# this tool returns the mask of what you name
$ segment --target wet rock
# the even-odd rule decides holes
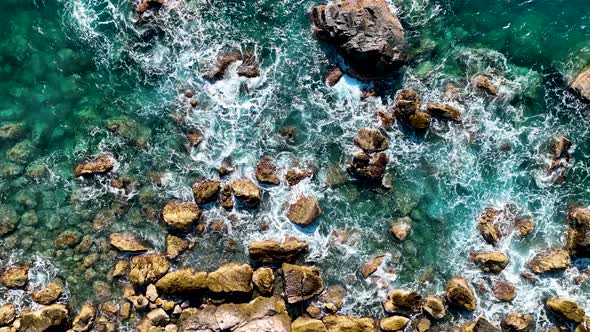
[[[261,295],[266,296],[272,295],[274,288],[274,282],[275,278],[273,272],[271,268],[262,267],[254,271],[252,278],[253,283],[255,288]]]
[[[170,267],[169,263],[164,256],[154,253],[150,254],[145,254],[133,257],[131,261],[130,271],[128,276],[130,281],[139,286],[155,282],[160,278],[166,274]]]
[[[495,326],[490,322],[486,319],[484,317],[480,316],[475,320],[475,324],[473,326],[473,332],[501,332],[501,329]]]
[[[336,285],[327,287],[323,294],[320,296],[319,301],[323,303],[325,310],[328,312],[334,313],[341,309],[344,303],[345,289],[341,286]]]
[[[203,204],[215,201],[217,199],[220,189],[220,181],[216,180],[203,180],[205,181],[200,181],[193,184],[192,189],[194,196],[196,204]]]
[[[5,305],[0,305],[0,326],[5,326],[10,324],[15,320],[16,316],[16,306],[13,304],[3,304]]]
[[[430,126],[431,116],[427,113],[420,111],[421,103],[420,97],[417,92],[411,89],[402,89],[397,94],[393,108],[393,113],[398,121],[412,128],[420,130],[426,129]]]
[[[225,77],[226,73],[232,63],[242,61],[237,70],[239,76],[250,78],[258,77],[260,74],[258,66],[255,56],[252,54],[248,54],[242,55],[241,52],[233,51],[218,56],[215,62],[207,72],[202,76],[206,79],[213,82],[221,80]]]
[[[399,222],[397,223],[392,225],[390,229],[390,233],[397,239],[400,241],[404,241],[410,233],[411,229],[410,225],[404,222]]]
[[[363,128],[358,131],[356,138],[354,140],[355,145],[357,146],[367,153],[380,152],[386,150],[389,146],[387,139],[378,129],[367,128]]]
[[[148,147],[151,134],[151,128],[143,126],[139,123],[133,120],[126,117],[118,117],[107,121],[106,126],[109,131],[115,135],[120,137],[139,148],[145,149]]]
[[[174,259],[192,247],[192,243],[189,240],[169,234],[168,234],[166,238],[166,257],[170,259]]]
[[[522,217],[518,219],[517,219],[515,223],[515,227],[518,234],[521,238],[525,238],[533,232],[535,228],[535,224],[532,218],[530,217]]]
[[[322,320],[328,332],[344,332],[342,331],[351,332],[377,332],[378,330],[376,326],[375,320],[371,318],[359,318],[341,315],[336,315],[334,314],[332,315],[325,316]]]
[[[134,235],[127,233],[112,233],[109,237],[109,241],[111,245],[118,250],[122,252],[144,252],[149,249],[143,242],[137,239]]]
[[[17,266],[12,266],[3,271],[0,277],[0,280],[5,287],[10,288],[22,288],[27,284],[28,280],[28,275],[29,267],[25,265],[15,265]]]
[[[364,179],[371,180],[381,180],[385,174],[386,167],[388,162],[388,157],[384,152],[380,152],[372,155],[366,153],[362,151],[358,151],[353,154],[351,163],[349,168],[348,168],[350,172],[359,177]]]
[[[193,294],[207,289],[207,272],[199,271],[192,268],[183,268],[168,273],[158,280],[155,285],[158,290],[163,293],[173,295]]]
[[[549,165],[546,170],[547,175],[551,177],[552,181],[555,183],[561,183],[565,181],[568,169],[570,168],[571,156],[569,151],[572,145],[572,142],[564,136],[558,136],[553,138],[550,149],[551,155],[551,160]]]
[[[68,310],[66,306],[61,304],[54,304],[42,308],[36,311],[25,313],[20,316],[20,331],[32,332],[57,331],[64,331],[68,320]]]
[[[445,304],[443,300],[433,295],[428,295],[425,299],[422,305],[423,310],[431,317],[438,320],[444,318],[446,315],[446,308]]]
[[[256,168],[256,178],[260,183],[277,185],[280,184],[280,179],[277,173],[277,169],[272,160],[268,157],[264,157],[257,163]]]
[[[279,263],[286,262],[290,263],[295,261],[300,256],[306,252],[308,248],[307,244],[293,237],[289,237],[282,242],[272,241],[254,241],[250,243],[248,248],[250,257],[253,261],[264,263]]]
[[[507,255],[503,253],[499,252],[476,252],[471,254],[471,258],[474,263],[480,267],[483,271],[487,272],[491,272],[497,274],[501,273],[507,266],[509,263],[509,259]]]
[[[314,31],[318,37],[329,42],[338,48],[349,66],[349,74],[354,77],[368,80],[385,78],[404,65],[407,59],[407,46],[402,25],[383,0],[355,0],[351,1],[340,1],[314,7],[310,13]]]
[[[223,208],[228,210],[232,209],[234,205],[232,193],[231,185],[227,184],[224,184],[220,192],[219,199],[220,204]]]
[[[405,313],[409,312],[413,313],[421,311],[421,307],[422,297],[418,293],[411,291],[401,289],[397,289],[391,291],[388,295],[383,305],[384,310],[388,313],[394,314],[397,313]]]
[[[12,207],[0,205],[0,237],[8,234],[15,230],[17,226],[19,221],[19,217],[16,211]]]
[[[234,194],[236,198],[243,202],[246,206],[253,207],[257,206],[260,202],[261,195],[260,188],[252,181],[248,179],[240,179],[234,181],[231,186]]]
[[[472,288],[464,278],[458,277],[454,277],[448,282],[445,294],[448,302],[452,305],[469,311],[475,311],[476,307],[476,300],[474,292]]]
[[[62,249],[71,248],[77,245],[81,240],[81,235],[80,233],[76,231],[72,231],[68,230],[63,232],[58,235],[55,241],[55,245],[57,249]]]
[[[451,120],[456,122],[460,122],[462,117],[461,111],[455,107],[448,104],[440,103],[430,103],[426,105],[426,112],[433,117],[445,120]]]
[[[326,84],[330,87],[334,86],[339,82],[343,75],[344,74],[340,68],[336,67],[337,68],[332,69],[327,75],[325,79]]]
[[[46,305],[51,304],[55,302],[60,298],[64,291],[64,283],[60,279],[56,279],[50,282],[49,282],[47,286],[43,289],[32,293],[32,297],[33,301],[39,304]]]
[[[575,332],[589,332],[590,330],[590,317],[586,317],[584,321],[578,325],[574,331]]]
[[[300,226],[305,227],[311,225],[322,212],[322,211],[319,205],[317,197],[313,196],[301,196],[295,203],[290,206],[287,215],[288,219],[292,222]]]
[[[574,80],[571,84],[570,87],[578,93],[582,97],[587,101],[590,101],[590,67],[580,73]]]
[[[385,256],[378,256],[366,263],[361,266],[360,270],[361,276],[365,279],[372,275],[383,263],[385,259]]]
[[[379,325],[382,331],[388,332],[403,331],[410,321],[408,318],[401,316],[391,316],[393,317],[388,317],[381,319]]]
[[[302,169],[295,167],[288,169],[284,179],[287,181],[288,186],[292,186],[296,185],[304,179],[313,176],[313,172],[310,170],[306,169]]]
[[[135,9],[139,19],[141,19],[145,12],[149,11],[150,10],[156,10],[167,3],[168,0],[139,0]]]
[[[474,77],[472,81],[474,86],[478,89],[482,91],[483,91],[489,95],[496,96],[497,94],[497,87],[491,82],[491,78],[489,75],[481,74],[480,74],[475,77]]]
[[[192,128],[191,127],[186,134],[187,139],[189,144],[189,147],[196,147],[200,145],[204,140],[204,134],[198,129]]]
[[[284,281],[284,292],[287,299],[288,303],[292,304],[308,300],[318,295],[323,291],[324,285],[323,280],[320,275],[320,269],[313,267],[300,266],[284,263],[282,266],[282,270]]]
[[[163,219],[166,224],[170,227],[177,230],[184,231],[188,231],[200,218],[202,213],[200,208],[196,204],[191,202],[186,202],[172,201],[167,203],[162,212]]]
[[[395,117],[393,113],[381,111],[378,111],[377,114],[376,114],[381,128],[388,129],[392,128],[393,124],[395,120]]]
[[[19,139],[20,138],[24,135],[25,131],[25,125],[22,123],[8,123],[0,126],[0,142],[15,140]]]
[[[502,329],[506,331],[525,331],[529,329],[531,322],[531,316],[528,314],[520,312],[513,312],[508,314],[502,319],[501,324]]]
[[[6,157],[10,160],[16,163],[21,164],[25,164],[29,162],[32,158],[35,153],[35,148],[33,144],[30,140],[25,140],[16,144],[10,149],[6,153]]]
[[[302,316],[294,320],[291,327],[293,332],[328,332],[324,324],[321,320]]]
[[[502,234],[498,222],[500,211],[492,208],[487,208],[482,215],[479,220],[478,229],[480,234],[487,243],[496,246],[502,238]]]
[[[416,321],[414,321],[412,325],[415,329],[418,332],[425,332],[431,329],[431,321],[426,317],[422,317]]]
[[[573,256],[578,257],[590,258],[590,209],[581,207],[572,207],[568,213],[567,248]]]
[[[148,318],[152,324],[156,326],[164,326],[170,322],[170,318],[166,312],[161,308],[157,308],[149,312],[146,316],[147,320]]]
[[[210,292],[223,294],[224,293],[250,293],[253,289],[252,279],[253,271],[249,264],[245,264],[229,263],[222,266],[215,271],[208,274],[207,279],[207,286]]]
[[[540,274],[548,272],[554,272],[561,271],[566,269],[571,266],[570,258],[569,254],[567,250],[559,249],[548,249],[540,252],[528,263],[528,267],[536,274]]]
[[[127,275],[129,271],[129,267],[130,267],[128,262],[124,260],[119,260],[115,262],[112,273],[112,277],[117,278],[122,277]]]
[[[560,298],[551,298],[546,301],[546,308],[553,313],[558,317],[563,320],[571,322],[579,323],[583,322],[585,315],[585,310],[574,301],[569,299]]]
[[[297,138],[297,128],[291,127],[284,127],[279,130],[279,132],[280,136],[284,139],[287,144],[293,144],[296,142]]]
[[[501,301],[508,302],[513,301],[516,296],[516,287],[509,283],[502,281],[496,281],[494,284],[493,289],[493,293],[496,298]]]
[[[77,165],[74,171],[74,175],[77,177],[82,176],[86,176],[98,174],[102,174],[108,172],[112,170],[114,166],[114,161],[113,157],[107,154],[101,154],[95,158],[86,162]]]

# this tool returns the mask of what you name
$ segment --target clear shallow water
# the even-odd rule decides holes
[[[258,210],[225,212],[213,205],[205,213],[205,221],[224,220],[229,230],[222,235],[209,232],[197,239],[197,249],[183,255],[178,264],[212,269],[225,261],[246,260],[245,248],[250,240],[297,235],[313,244],[308,261],[321,267],[328,284],[344,284],[347,290],[345,313],[382,315],[380,305],[389,287],[411,287],[425,293],[442,291],[450,275],[463,274],[476,285],[493,281],[468,262],[469,251],[487,248],[475,230],[478,216],[486,208],[513,204],[519,213],[533,216],[538,228],[528,240],[505,239],[502,249],[510,252],[512,263],[502,276],[518,286],[518,296],[511,305],[493,301],[490,290],[478,292],[480,311],[497,321],[502,313],[518,308],[532,312],[540,325],[547,324],[540,300],[549,294],[568,295],[590,309],[587,287],[579,287],[573,279],[587,264],[580,262],[560,278],[548,277],[533,285],[518,277],[534,250],[563,243],[566,208],[570,203],[590,204],[588,169],[588,106],[564,89],[570,79],[590,61],[590,12],[582,1],[455,1],[397,0],[390,2],[406,29],[413,57],[406,69],[385,85],[383,97],[360,100],[361,83],[347,77],[334,88],[325,87],[323,78],[336,58],[311,35],[306,12],[319,1],[174,1],[149,25],[136,25],[133,7],[127,0],[7,1],[0,22],[0,123],[22,123],[26,131],[16,140],[0,142],[0,152],[4,157],[20,141],[27,152],[15,161],[5,158],[1,164],[0,203],[20,220],[16,232],[1,238],[0,266],[25,259],[38,265],[34,286],[57,274],[65,278],[74,305],[94,296],[93,288],[104,283],[115,258],[105,244],[109,232],[124,230],[134,231],[162,250],[166,232],[158,222],[158,213],[167,199],[191,199],[190,184],[196,179],[216,177],[216,169],[226,157],[239,167],[233,177],[252,177],[255,163],[264,155],[272,156],[281,170],[299,163],[316,169],[316,176],[294,188],[265,186],[263,203]],[[423,103],[443,101],[446,83],[452,82],[462,89],[463,124],[436,123],[424,138],[409,137],[395,127],[390,130],[389,169],[394,189],[382,192],[349,181],[335,185],[333,180],[341,173],[353,149],[352,142],[358,128],[376,125],[375,112],[390,108],[398,87],[412,87],[421,94]],[[253,50],[260,61],[261,78],[239,78],[234,70],[225,80],[212,84],[200,78],[220,51],[233,48]],[[110,179],[80,181],[71,175],[76,162],[101,151],[113,152],[118,161],[115,176],[129,176],[139,182],[131,193],[120,194],[110,186]],[[560,133],[574,142],[573,162],[566,182],[556,186],[544,180],[548,142]],[[307,230],[296,228],[286,218],[286,208],[301,192],[319,196],[323,211],[317,227]],[[379,287],[359,279],[357,269],[366,259],[386,253],[390,254],[389,273],[383,272]],[[91,237],[95,243],[88,253],[75,250],[55,250],[54,239],[66,228]],[[469,88],[470,78],[483,71],[503,77],[498,98],[485,97]],[[403,244],[393,241],[387,231],[391,222],[401,216],[411,216],[413,232]],[[199,128],[207,139],[198,149],[186,150],[184,134],[190,128]],[[18,291],[9,291],[0,298],[27,305],[30,301]],[[279,135],[282,127],[295,127],[298,135],[291,145]],[[193,90],[200,104],[194,110],[182,95],[187,87]],[[340,245],[333,235],[343,229],[353,234],[351,240]],[[47,165],[48,175],[39,178],[30,176],[37,165]],[[82,265],[89,253],[98,253],[99,259],[90,269]],[[113,133],[108,128],[123,121],[128,129]],[[158,186],[152,180],[156,172],[163,179]]]

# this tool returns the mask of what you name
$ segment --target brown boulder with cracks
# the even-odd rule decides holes
[[[320,294],[324,288],[324,284],[318,268],[314,267],[299,266],[285,263],[282,266],[282,273],[284,281],[284,290],[288,303],[293,304],[308,300]]]

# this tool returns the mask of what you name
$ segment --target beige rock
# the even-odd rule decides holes
[[[321,320],[310,318],[304,317],[302,316],[293,321],[292,326],[292,332],[328,332],[324,324]]]
[[[530,217],[522,217],[518,219],[517,219],[515,223],[515,226],[518,233],[521,238],[524,238],[528,236],[533,232],[535,228],[535,224],[532,218]]]
[[[443,300],[433,295],[428,295],[425,299],[423,303],[423,310],[431,317],[438,320],[444,318],[446,315],[446,308],[445,304]]]
[[[220,180],[205,180],[203,181],[195,182],[192,187],[193,195],[194,193],[195,202],[198,204],[203,204],[212,202],[216,200],[218,196],[220,189]]]
[[[464,309],[470,311],[475,311],[476,307],[476,300],[474,292],[472,288],[464,278],[458,277],[454,277],[447,283],[446,293],[446,297],[448,302],[453,305]]]
[[[1,275],[0,280],[5,287],[10,288],[19,288],[23,287],[27,284],[28,280],[28,275],[29,267],[25,265],[18,265],[12,266],[7,268]]]
[[[282,242],[272,241],[254,241],[249,244],[249,254],[251,259],[257,262],[266,263],[289,262],[293,262],[300,256],[307,251],[308,247],[306,243],[292,237],[289,237]]]
[[[323,279],[321,278],[319,269],[314,267],[297,266],[285,263],[282,266],[282,270],[284,281],[284,290],[288,303],[292,304],[308,300],[320,294],[324,287]]]
[[[60,298],[63,293],[64,289],[64,283],[60,279],[56,279],[50,282],[49,282],[47,286],[43,289],[32,293],[32,298],[34,302],[44,305],[48,305],[55,302]]]
[[[397,289],[391,291],[388,295],[383,305],[384,309],[387,313],[419,312],[421,309],[421,305],[422,297],[418,293],[411,291],[401,289]]]
[[[370,261],[362,265],[360,269],[360,272],[364,279],[365,279],[372,275],[383,263],[385,259],[385,256],[378,256],[376,257]]]
[[[483,271],[487,272],[491,272],[497,274],[501,273],[507,266],[509,263],[509,259],[507,255],[501,252],[476,252],[471,254],[471,258],[473,262],[479,266]]]
[[[389,317],[381,319],[380,324],[379,324],[382,331],[391,332],[399,331],[403,331],[408,324],[410,320],[408,318],[401,316],[391,316],[393,317]]]
[[[199,271],[192,268],[183,268],[168,273],[158,280],[156,284],[157,289],[166,294],[176,295],[191,294],[207,289],[207,272]]]
[[[143,242],[137,239],[134,235],[126,233],[112,233],[109,237],[110,244],[114,247],[120,251],[125,252],[144,252],[149,249]]]
[[[292,186],[296,185],[304,179],[313,176],[313,172],[311,170],[298,168],[299,167],[294,167],[289,169],[288,169],[284,179],[287,181],[288,186]]]
[[[149,284],[146,289],[146,291],[145,295],[148,299],[152,303],[156,301],[157,298],[158,300],[158,294],[156,286],[153,284]]]
[[[568,215],[567,246],[567,248],[574,257],[590,258],[590,208],[574,207],[569,210]],[[588,90],[589,94],[590,90]]]
[[[377,332],[378,330],[375,323],[375,320],[370,318],[359,318],[347,316],[339,315],[328,315],[322,320],[328,332]]]
[[[585,99],[590,102],[590,67],[580,73],[574,80],[571,84],[570,87],[578,93]]]
[[[440,103],[430,103],[426,105],[426,112],[433,117],[446,120],[451,120],[456,122],[460,122],[462,115],[460,110],[455,107],[448,104]]]
[[[397,224],[392,225],[390,229],[390,233],[397,239],[400,241],[404,241],[406,239],[409,234],[411,230],[411,228],[408,224],[404,223],[395,223]]]
[[[164,222],[170,227],[182,231],[187,231],[198,221],[201,216],[201,209],[195,203],[189,202],[183,202],[174,201],[167,203],[163,210],[162,214]]]
[[[246,206],[254,207],[258,205],[260,201],[261,196],[261,192],[259,187],[252,181],[248,179],[240,179],[234,181],[231,186],[234,194],[236,198],[243,202]]]
[[[261,183],[268,184],[272,184],[276,185],[280,184],[280,179],[277,173],[277,168],[269,157],[264,157],[257,163],[256,168],[256,176],[257,180]]]
[[[228,184],[224,184],[220,192],[219,199],[220,204],[224,209],[228,209],[229,210],[233,208],[234,204],[232,192],[231,185]]]
[[[254,285],[256,289],[261,295],[265,296],[272,295],[274,288],[274,284],[275,278],[273,272],[271,268],[262,267],[257,269],[253,274],[252,279]]]
[[[567,250],[559,249],[548,249],[540,252],[528,263],[528,267],[535,273],[540,274],[548,272],[554,272],[564,270],[571,266],[570,258],[569,254]]]
[[[528,314],[520,312],[513,312],[508,314],[502,319],[501,326],[504,330],[511,331],[524,331],[528,329],[530,325],[531,321],[531,316]]]
[[[19,331],[28,332],[41,332],[55,330],[57,331],[66,329],[65,326],[67,324],[69,311],[66,306],[62,304],[51,304],[53,305],[46,306],[36,311],[21,314]]]
[[[500,229],[497,223],[497,219],[500,213],[501,212],[497,210],[492,208],[487,208],[482,215],[479,220],[478,230],[485,241],[489,244],[494,245],[494,246],[498,244],[502,237]]]
[[[145,254],[133,257],[131,260],[131,264],[130,271],[128,276],[130,281],[138,285],[142,285],[155,282],[160,278],[166,274],[170,267],[169,263],[164,256],[154,253],[150,254]]]
[[[13,304],[3,304],[5,305],[0,305],[0,326],[5,326],[10,324],[15,320],[16,316],[16,306]]]
[[[572,322],[579,323],[583,322],[585,315],[585,310],[574,301],[569,299],[559,298],[551,298],[546,301],[546,305],[548,309],[561,319]]]
[[[170,259],[174,259],[192,247],[192,243],[188,240],[171,234],[168,234],[166,238],[166,257]]]
[[[207,279],[207,286],[210,292],[217,293],[250,293],[253,289],[252,279],[253,271],[249,264],[245,264],[229,263],[222,266],[218,269],[208,274]]]
[[[356,138],[354,140],[355,145],[357,146],[367,153],[371,153],[378,152],[386,150],[389,146],[388,140],[378,129],[368,128],[363,128],[358,131]]]
[[[473,79],[473,83],[475,87],[485,92],[490,95],[494,95],[493,96],[497,95],[497,88],[491,81],[491,77],[487,75],[483,74],[479,74]]]
[[[119,316],[124,320],[129,319],[131,315],[131,303],[127,302],[128,301],[124,301],[120,303]]]
[[[113,266],[112,276],[116,278],[121,277],[122,277],[128,274],[129,270],[129,264],[127,261],[123,260],[118,260],[117,262],[116,260],[114,267]]]
[[[397,94],[393,108],[393,113],[398,121],[415,129],[427,129],[430,125],[432,119],[429,114],[421,111],[421,99],[417,92],[412,89],[402,89]]]
[[[102,154],[91,160],[77,165],[74,171],[74,175],[77,177],[81,176],[85,176],[104,173],[108,172],[114,168],[114,160],[111,155],[106,154]]]
[[[292,222],[300,226],[305,227],[311,225],[322,212],[318,202],[317,198],[313,196],[301,196],[295,203],[290,206],[287,215],[288,219]]]
[[[161,308],[157,308],[149,312],[146,316],[146,318],[150,320],[153,325],[158,326],[164,326],[170,322],[170,318],[166,312]]]
[[[327,287],[323,294],[320,296],[319,301],[323,303],[324,307],[327,312],[334,313],[340,310],[344,303],[345,290],[342,286],[336,285],[331,286]]]

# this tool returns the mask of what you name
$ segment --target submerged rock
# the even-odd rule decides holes
[[[354,0],[350,1],[338,1],[325,5],[321,5],[313,8],[311,14],[313,29],[319,38],[326,40],[338,48],[349,66],[349,74],[360,79],[381,79],[388,76],[405,64],[407,57],[407,46],[402,25],[383,0]]]
[[[128,233],[112,233],[109,237],[110,244],[114,247],[120,251],[125,252],[144,252],[149,249],[143,242],[138,239],[133,235]]]
[[[192,268],[183,268],[168,273],[158,280],[155,285],[157,289],[163,293],[173,295],[189,295],[207,289],[208,284],[207,280],[208,272],[199,271]]]
[[[54,304],[42,308],[36,311],[21,314],[19,331],[35,332],[54,331],[62,331],[66,330],[66,324],[67,326],[69,312],[66,306],[62,304]]]
[[[581,72],[574,80],[569,86],[578,93],[582,97],[586,100],[590,102],[590,68],[588,68]]]
[[[71,330],[77,332],[85,332],[90,331],[94,323],[97,312],[95,307],[91,304],[84,304],[80,310],[79,314],[75,317],[73,321]]]
[[[384,177],[388,161],[388,157],[384,152],[380,152],[372,155],[366,153],[362,151],[359,151],[354,153],[352,157],[352,161],[348,169],[352,173],[357,176],[364,179],[371,180],[376,180],[380,181]]]
[[[567,238],[567,248],[573,256],[578,257],[590,258],[590,208],[574,207],[569,210],[567,219],[568,223]]]
[[[16,144],[6,152],[6,157],[10,160],[16,163],[21,164],[27,164],[32,158],[35,152],[35,148],[32,141],[28,140],[24,140]]]
[[[280,184],[280,179],[277,173],[277,169],[272,160],[268,157],[264,157],[257,163],[256,168],[256,178],[260,183],[277,185]]]
[[[58,249],[62,249],[71,248],[75,246],[79,243],[80,243],[82,237],[80,233],[76,231],[66,230],[58,235],[56,238],[55,243],[55,247]]]
[[[25,125],[22,123],[8,123],[0,126],[0,143],[6,141],[12,141],[16,140],[20,138],[24,135],[25,131]]]
[[[91,160],[77,165],[74,171],[74,175],[77,177],[82,176],[86,176],[106,173],[110,171],[114,168],[114,161],[113,157],[107,154],[102,154]]]
[[[509,262],[509,258],[506,254],[499,252],[476,252],[471,254],[471,258],[475,264],[477,264],[483,271],[498,274],[502,272],[505,269]]]
[[[415,313],[421,310],[422,301],[422,297],[418,293],[411,291],[399,289],[391,291],[388,295],[383,305],[384,310],[388,313],[394,314],[397,313]]]
[[[354,142],[357,146],[367,153],[380,152],[386,150],[389,146],[387,139],[378,129],[366,128],[361,128],[358,132]]]
[[[250,243],[248,248],[250,257],[252,260],[263,263],[284,263],[282,262],[290,263],[294,262],[297,258],[306,252],[308,248],[307,244],[293,237],[289,237],[282,242],[272,241],[254,241]]]
[[[501,323],[501,327],[506,331],[525,331],[529,329],[531,321],[531,315],[525,313],[519,312],[513,312],[508,314],[502,319]]]
[[[448,104],[440,103],[430,103],[426,105],[426,112],[433,117],[445,120],[451,120],[456,122],[460,122],[462,115],[460,110],[455,107]]]
[[[571,265],[570,258],[569,254],[567,250],[559,249],[548,249],[540,252],[528,263],[528,267],[536,274],[540,274],[548,272],[555,272],[567,269]]]
[[[249,264],[245,264],[229,263],[222,266],[215,271],[208,274],[207,279],[207,286],[210,292],[221,294],[226,293],[230,294],[235,293],[250,293],[253,289],[252,279],[253,271]]]
[[[188,240],[174,235],[168,234],[166,238],[166,257],[170,259],[174,259],[184,252],[192,247],[192,243]]]
[[[43,289],[32,293],[32,297],[33,301],[39,304],[46,305],[51,304],[55,302],[60,298],[64,291],[64,283],[60,279],[56,279],[50,282],[49,282],[47,286]]]
[[[217,199],[219,193],[220,187],[220,181],[216,180],[206,180],[202,181],[195,182],[192,186],[192,190],[194,195],[195,201],[198,204],[203,204],[213,202]]]
[[[404,222],[405,221],[401,221],[392,225],[390,228],[390,232],[396,239],[400,241],[404,241],[410,233],[411,229],[410,225]]]
[[[491,76],[483,74],[478,74],[480,75],[475,76],[472,81],[473,85],[478,89],[490,95],[495,96],[497,95],[497,88],[491,81]]]
[[[323,291],[324,285],[319,269],[314,267],[298,266],[285,263],[282,266],[282,270],[284,281],[284,292],[287,299],[288,303],[292,304],[308,300],[318,295]]]
[[[234,181],[231,186],[235,197],[242,201],[246,205],[250,207],[254,207],[258,205],[260,201],[261,194],[260,189],[252,180],[246,179],[240,179]]]
[[[407,326],[410,321],[411,320],[407,318],[402,316],[391,316],[393,317],[388,317],[381,319],[379,325],[381,330],[387,332],[404,331],[406,326]]]
[[[431,116],[427,113],[421,111],[421,102],[420,97],[417,92],[412,89],[402,89],[397,93],[393,109],[393,113],[398,121],[412,128],[420,130],[426,129],[430,126],[431,120]]]
[[[19,219],[19,216],[16,211],[12,208],[8,206],[4,205],[0,205],[0,236],[6,235],[14,231],[17,227]]]
[[[10,288],[21,288],[25,286],[28,282],[28,277],[29,267],[26,265],[15,265],[17,266],[12,266],[3,271],[0,277],[0,281],[5,287]]]
[[[296,185],[304,179],[313,176],[313,172],[311,170],[298,168],[299,167],[294,167],[289,169],[288,169],[284,179],[287,181],[288,186],[292,186]]]
[[[371,318],[360,318],[333,314],[325,316],[322,320],[328,332],[344,332],[342,331],[351,332],[376,332],[378,331],[375,320]]]
[[[145,254],[133,257],[131,260],[129,275],[128,276],[130,281],[139,286],[155,282],[167,273],[166,272],[170,269],[170,265],[164,256],[154,253],[149,254]]]
[[[569,299],[557,298],[551,298],[546,301],[546,305],[548,309],[558,317],[563,320],[571,322],[579,323],[583,322],[585,315],[585,310],[574,301]]]
[[[431,317],[438,320],[443,319],[446,315],[446,307],[444,301],[440,298],[433,295],[428,295],[425,299],[422,305],[423,310]]]
[[[156,10],[167,3],[168,0],[139,0],[135,9],[139,19],[141,19],[145,12],[149,10]]]
[[[447,301],[454,306],[459,307],[468,311],[475,311],[476,307],[476,300],[474,292],[472,288],[464,278],[458,277],[454,277],[447,283],[446,294]]]
[[[200,208],[195,203],[189,202],[183,202],[173,201],[168,203],[167,203],[162,212],[163,219],[166,224],[171,227],[178,230],[183,231],[188,231],[200,218],[202,213]]]
[[[288,219],[292,222],[300,226],[305,227],[311,225],[320,215],[322,211],[319,205],[317,197],[313,196],[301,196],[294,204],[290,205],[287,215]]]

